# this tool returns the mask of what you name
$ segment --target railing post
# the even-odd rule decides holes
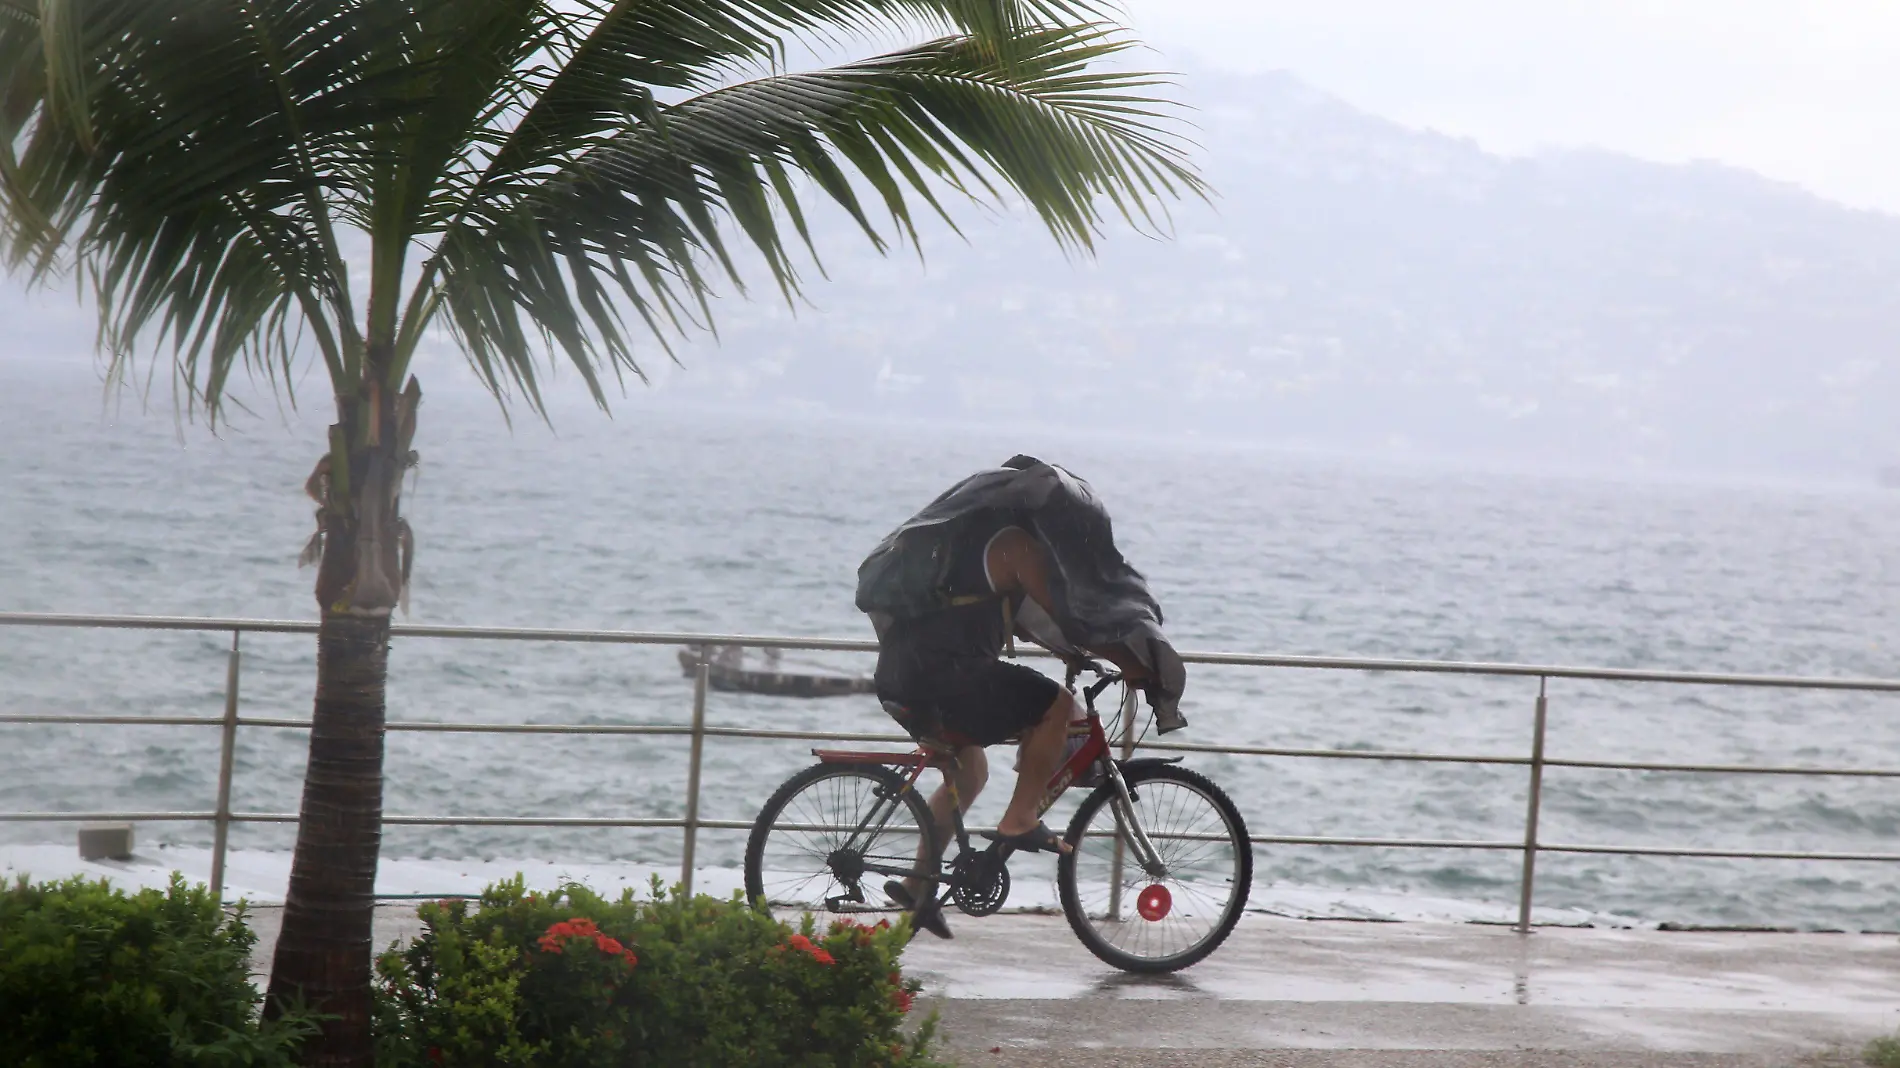
[[[700,652],[695,678],[684,834],[681,883],[684,895],[691,897],[693,888],[702,755],[704,738],[705,710],[709,682],[710,658],[708,651],[702,646]]]
[[[1108,919],[1112,922],[1119,922],[1121,914],[1122,879],[1125,861],[1125,848],[1120,813],[1116,811],[1117,831],[1112,853],[1110,897],[1108,908]],[[1131,686],[1125,686],[1123,695],[1122,715],[1121,759],[1126,762],[1132,755],[1134,744],[1134,724],[1139,706],[1135,689]]]
[[[1538,833],[1542,777],[1544,768],[1547,709],[1547,676],[1539,676],[1539,694],[1536,698],[1520,893],[1519,914],[1517,928],[1521,935],[1530,933],[1536,857],[1538,850]]]
[[[215,825],[210,887],[212,896],[222,901],[228,842],[228,833],[231,820],[231,792],[234,764],[234,752],[237,723],[241,653],[240,648],[241,631],[233,629],[231,647],[228,659],[219,771],[215,811]]]

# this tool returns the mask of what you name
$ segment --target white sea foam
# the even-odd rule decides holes
[[[629,890],[642,897],[650,892],[656,877],[667,888],[681,880],[680,867],[627,862],[579,862],[548,860],[458,860],[385,857],[379,867],[375,892],[389,898],[428,898],[475,895],[496,882],[520,875],[530,889],[548,889],[574,882],[611,897]],[[1257,883],[1251,891],[1248,910],[1296,918],[1374,921],[1515,922],[1516,906],[1368,889],[1341,890],[1274,883]],[[75,877],[106,879],[125,889],[166,886],[174,871],[192,883],[209,883],[212,852],[207,848],[163,844],[137,849],[131,860],[82,860],[70,845],[0,845],[0,878],[10,880],[23,875],[37,882]],[[291,860],[291,852],[237,850],[228,855],[225,898],[269,906],[283,902]],[[1014,865],[1016,879],[1005,909],[1059,912],[1059,898],[1052,875],[1033,868],[1053,866],[1046,860],[1030,860]],[[695,868],[694,892],[724,898],[743,891],[743,870],[732,867]],[[1538,909],[1533,916],[1537,923],[1630,926],[1630,920],[1576,909]]]

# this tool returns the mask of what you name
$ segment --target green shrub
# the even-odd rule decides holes
[[[934,1020],[907,1037],[901,1028],[919,984],[902,978],[898,962],[907,934],[905,929],[840,923],[819,934],[808,916],[797,930],[734,900],[667,894],[656,881],[650,899],[636,899],[631,890],[610,902],[575,884],[548,894],[527,893],[520,878],[489,888],[474,909],[464,900],[424,904],[419,911],[426,930],[406,948],[393,948],[378,960],[377,1026],[380,1068],[535,1065],[539,1068],[625,1068],[692,1065],[696,1068],[922,1068],[936,1063],[927,1056]]]
[[[242,907],[229,918],[203,885],[188,887],[175,872],[167,891],[148,889],[129,895],[103,881],[73,880],[33,885],[23,877],[0,893],[0,1050],[0,1064],[25,1068],[184,1066],[288,1066],[290,1050],[315,1028],[304,1015],[264,1025],[258,1021],[258,992],[249,980],[248,957],[256,938],[243,921]]]
[[[1865,1062],[1873,1068],[1900,1068],[1900,1038],[1892,1037],[1882,1037],[1870,1042],[1865,1048],[1862,1055]]]

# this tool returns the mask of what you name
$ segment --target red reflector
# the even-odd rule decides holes
[[[1142,918],[1151,922],[1159,921],[1167,916],[1171,910],[1171,893],[1164,885],[1152,884],[1141,892],[1137,901],[1137,909]]]

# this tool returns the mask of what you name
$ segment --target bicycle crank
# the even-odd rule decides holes
[[[1010,878],[1005,858],[998,845],[981,851],[964,851],[956,857],[951,866],[952,899],[961,911],[973,917],[988,916],[998,911],[1006,901],[1010,890]]]

